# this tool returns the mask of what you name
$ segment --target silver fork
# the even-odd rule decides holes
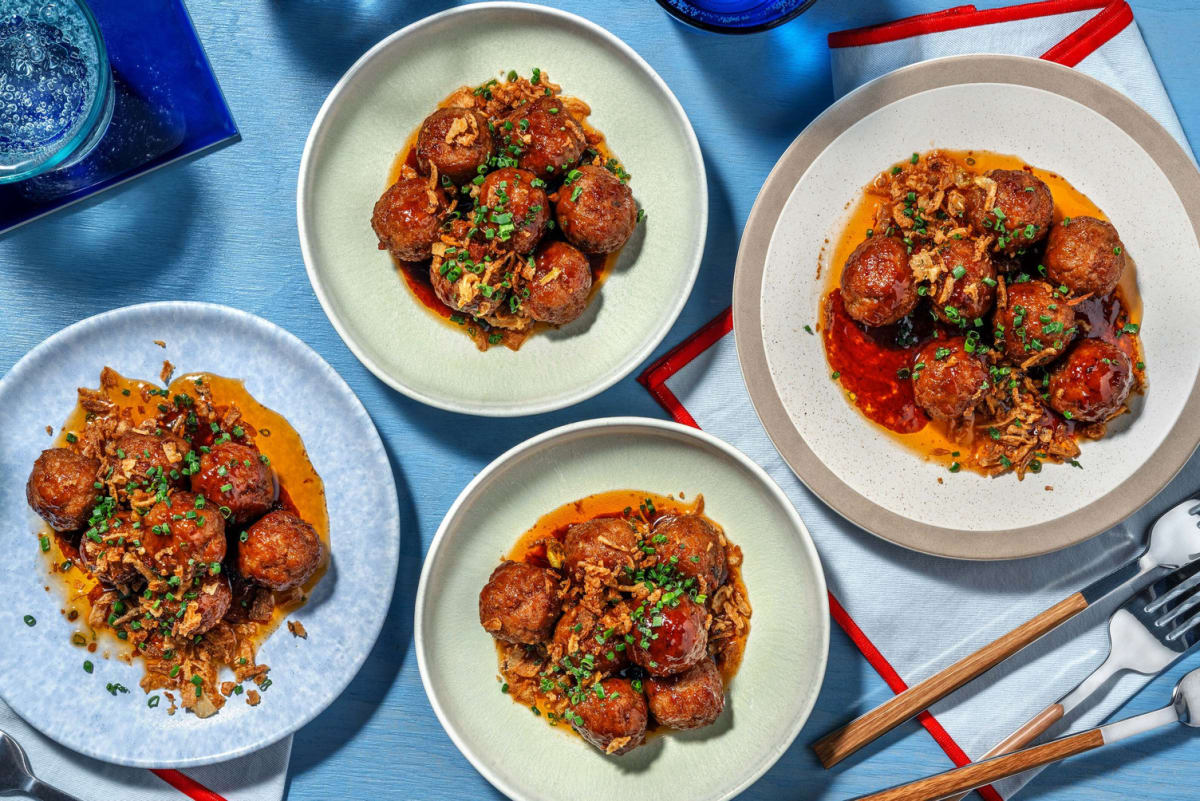
[[[16,740],[6,733],[0,731],[0,796],[9,796],[19,794],[24,794],[41,801],[81,801],[76,797],[42,782],[34,776],[26,754]]]
[[[995,757],[950,771],[859,798],[854,801],[934,801],[1073,756],[1084,753],[1175,722],[1200,728],[1200,668],[1185,675],[1175,687],[1171,703],[1160,709],[1114,722],[1013,753]]]

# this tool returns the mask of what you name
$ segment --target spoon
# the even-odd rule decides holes
[[[77,797],[64,792],[40,781],[33,775],[29,761],[24,751],[14,738],[0,731],[0,796],[8,796],[24,794],[41,801],[81,801]]]

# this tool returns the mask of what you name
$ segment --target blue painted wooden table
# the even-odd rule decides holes
[[[442,516],[463,485],[495,455],[536,433],[569,421],[616,414],[664,415],[632,378],[576,408],[542,416],[489,423],[490,437],[461,442],[459,417],[424,407],[388,389],[360,365],[326,321],[306,279],[296,236],[294,190],[299,158],[312,119],[335,80],[370,44],[406,24],[455,3],[444,0],[206,0],[190,4],[195,22],[245,141],[197,162],[171,167],[92,202],[31,224],[0,242],[0,369],[7,370],[33,345],[69,323],[114,307],[150,300],[195,299],[228,304],[268,318],[303,338],[340,372],[362,399],[387,443],[400,491],[403,539],[398,585],[384,632],[362,672],[335,704],[296,736],[289,780],[292,801],[339,798],[455,799],[500,797],[462,758],[437,722],[422,691],[412,645],[413,600],[422,558]],[[672,22],[651,0],[556,0],[554,4],[600,22],[637,49],[673,88],[692,120],[708,163],[711,221],[703,267],[689,303],[660,351],[664,351],[728,305],[738,237],[761,182],[794,135],[832,100],[825,35],[830,31],[943,7],[949,0],[824,0],[802,18],[779,29],[745,38],[705,35]],[[749,799],[842,799],[950,766],[926,732],[911,724],[833,771],[822,771],[806,744],[846,717],[849,710],[870,708],[887,697],[884,685],[835,626],[826,685],[806,730],[772,770],[742,797]],[[1200,743],[1181,727],[1060,766],[1039,778],[1023,796],[1028,799],[1187,799],[1200,797]],[[1133,0],[1139,23],[1191,142],[1200,145],[1200,0]],[[1200,659],[1192,659],[1158,680],[1128,706],[1132,713],[1165,702],[1175,679]]]

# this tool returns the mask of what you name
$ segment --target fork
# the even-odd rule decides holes
[[[1147,547],[1138,556],[987,645],[897,695],[838,730],[824,736],[811,746],[824,766],[829,768],[1011,656],[1104,598],[1117,593],[1128,595],[1135,593],[1156,579],[1200,558],[1200,499],[1194,498],[1177,505],[1160,517],[1151,528]]]
[[[22,793],[40,801],[81,801],[77,797],[64,792],[40,781],[34,776],[27,756],[17,741],[6,733],[0,731],[0,796],[4,796]]]
[[[1200,728],[1200,668],[1185,675],[1175,687],[1171,703],[1165,707],[1009,754],[995,757],[910,783],[858,798],[853,801],[932,801],[985,785],[997,780],[1096,749],[1175,722]]]

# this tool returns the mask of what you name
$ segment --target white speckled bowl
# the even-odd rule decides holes
[[[490,782],[514,800],[539,801],[602,797],[632,801],[722,801],[744,790],[779,758],[801,729],[817,697],[824,674],[829,638],[828,602],[822,569],[808,531],[782,492],[761,469],[736,449],[702,431],[672,423],[638,418],[610,418],[571,424],[535,437],[496,459],[464,490],[446,515],[426,558],[416,599],[415,633],[418,661],[427,695],[443,726],[460,750]],[[661,734],[627,757],[607,757],[567,731],[556,729],[498,690],[496,648],[478,619],[478,595],[500,558],[538,518],[557,507],[590,494],[617,489],[639,489],[664,494],[704,494],[706,512],[744,552],[743,575],[753,613],[743,664],[729,687],[724,715],[709,729]]]
[[[301,161],[297,194],[298,231],[310,281],[331,323],[362,363],[390,386],[424,403],[455,411],[492,416],[531,414],[569,406],[600,392],[631,372],[665,336],[687,299],[699,267],[707,225],[707,185],[698,143],[684,111],[660,77],[629,47],[601,27],[567,12],[521,3],[499,2],[468,5],[436,14],[392,34],[363,55],[333,89],[314,122]],[[448,93],[463,85],[475,85],[513,68],[527,75],[534,65],[593,108],[590,123],[605,134],[609,145],[632,175],[630,187],[648,217],[622,251],[618,263],[582,317],[557,331],[535,335],[516,353],[500,347],[479,353],[465,335],[450,329],[414,299],[387,253],[379,250],[369,222],[374,204],[385,188],[389,167],[411,133]]]
[[[1200,439],[1200,329],[1195,322],[1200,295],[1195,266],[1200,264],[1200,175],[1178,144],[1141,109],[1113,89],[1075,71],[1040,60],[1003,56],[967,56],[930,61],[891,73],[846,96],[814,121],[789,148],[764,185],[743,235],[734,287],[734,322],[740,361],[752,400],[772,440],[800,478],[838,512],[875,534],[912,549],[959,558],[994,559],[1028,556],[1062,548],[1112,527],[1154,496],[1184,464]],[[1064,177],[1099,206],[1115,224],[1137,265],[1138,285],[1144,304],[1142,333],[1150,386],[1145,399],[1135,399],[1135,414],[1112,424],[1108,438],[1082,444],[1082,470],[1054,464],[1020,482],[1012,475],[991,479],[965,472],[953,475],[881,434],[844,397],[831,376],[821,339],[803,330],[816,324],[826,280],[817,276],[818,254],[842,232],[849,203],[879,170],[913,152],[935,148],[988,150],[1015,155]]]
[[[20,360],[0,382],[0,553],[0,586],[5,587],[5,603],[0,606],[0,695],[23,719],[49,737],[74,750],[106,762],[149,768],[181,768],[227,760],[260,749],[297,730],[329,705],[356,674],[378,636],[390,602],[397,568],[400,532],[396,490],[387,456],[371,421],[359,401],[333,369],[299,339],[263,319],[224,306],[167,301],[127,307],[80,321],[49,338]],[[93,655],[69,643],[73,629],[60,614],[62,603],[56,588],[47,593],[45,564],[35,536],[41,522],[25,502],[25,482],[36,456],[53,442],[44,427],[59,428],[75,405],[77,386],[95,387],[105,364],[130,377],[157,379],[165,357],[181,372],[205,371],[243,380],[255,399],[284,416],[302,437],[312,463],[324,481],[330,521],[331,565],[306,605],[289,617],[304,624],[309,639],[296,639],[281,627],[260,648],[260,661],[271,666],[272,685],[255,709],[234,697],[216,716],[203,720],[182,711],[168,717],[165,702],[152,710],[138,685],[143,667]],[[129,694],[110,696],[104,689],[110,681],[130,688]],[[82,669],[85,658],[96,665],[91,676]],[[33,628],[22,622],[27,613],[37,618]]]

